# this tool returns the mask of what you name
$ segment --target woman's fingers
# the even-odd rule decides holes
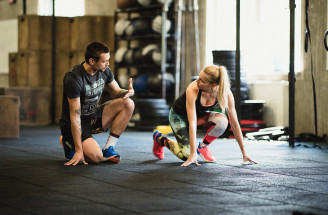
[[[246,164],[244,163],[248,162],[256,164],[260,164],[259,163],[249,157],[245,157],[243,160],[242,164]]]
[[[180,166],[189,166],[191,162],[187,161],[185,162]]]
[[[200,165],[197,160],[197,159],[190,161],[188,160],[184,162],[181,166],[188,166],[192,163],[194,163],[198,166],[200,166]]]

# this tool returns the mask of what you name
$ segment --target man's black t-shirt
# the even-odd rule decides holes
[[[83,66],[84,62],[82,64],[74,66],[70,71],[66,73],[63,82],[64,89],[63,90],[62,113],[60,121],[60,128],[69,127],[71,123],[70,120],[69,105],[67,97],[70,98],[76,98],[80,97],[81,115],[81,120],[86,120],[90,118],[90,121],[92,116],[96,111],[98,107],[98,103],[102,93],[105,85],[112,82],[114,79],[113,73],[108,66],[105,71],[98,71],[92,76],[87,73]]]

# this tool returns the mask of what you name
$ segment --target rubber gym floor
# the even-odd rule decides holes
[[[238,144],[232,139],[216,139],[211,146],[211,150],[217,159],[217,163],[203,163],[199,157],[201,166],[192,165],[188,167],[180,167],[182,162],[165,148],[165,160],[157,160],[152,153],[152,132],[125,131],[121,136],[115,150],[122,155],[122,161],[118,164],[107,163],[72,166],[64,166],[65,161],[62,147],[59,142],[60,133],[58,126],[47,126],[43,127],[20,127],[20,139],[0,139],[0,214],[87,214],[226,214],[328,214],[328,149],[327,144],[323,143],[318,147],[312,147],[312,143],[296,143],[294,147],[290,147],[288,142],[268,141],[244,141],[248,154],[261,164],[241,164],[242,159]],[[97,134],[95,138],[102,147],[107,138],[107,134]]]

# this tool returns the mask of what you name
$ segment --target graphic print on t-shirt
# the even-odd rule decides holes
[[[85,97],[84,101],[82,105],[82,115],[89,115],[95,113],[96,110],[98,106],[98,102],[103,89],[105,84],[104,80],[100,78],[100,79],[95,81],[95,82],[90,85],[86,84],[85,87],[86,90]]]

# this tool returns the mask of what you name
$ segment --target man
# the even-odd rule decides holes
[[[125,129],[133,113],[134,107],[134,102],[129,98],[135,94],[132,85],[132,80],[130,77],[128,90],[121,89],[115,80],[109,65],[110,54],[107,46],[99,42],[92,42],[87,47],[85,51],[85,61],[81,64],[73,67],[70,71],[65,74],[64,81],[62,115],[60,120],[61,136],[60,140],[65,152],[65,157],[70,160],[64,165],[77,165],[80,161],[84,164],[89,164],[86,162],[97,163],[107,160],[116,163],[120,162],[121,156],[114,151],[114,147],[121,134]],[[93,137],[92,134],[103,132],[107,131],[110,126],[110,133],[106,143],[102,150]],[[108,91],[113,100],[110,100],[100,105],[98,103],[104,88]]]

